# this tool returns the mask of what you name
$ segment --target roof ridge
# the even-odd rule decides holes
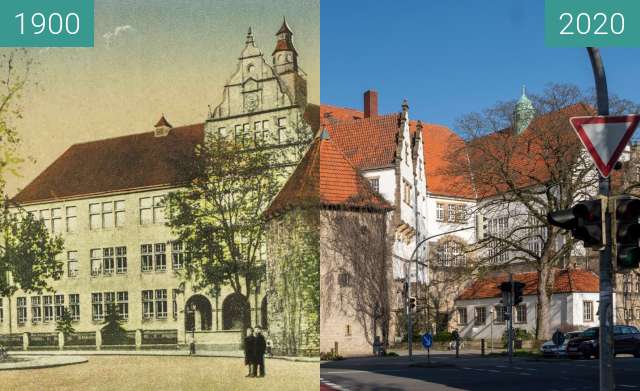
[[[122,135],[97,139],[92,140],[83,142],[75,143],[66,149],[68,150],[75,146],[86,145],[91,144],[98,143],[111,140],[116,140],[124,138],[143,135],[155,132],[151,129],[150,131],[133,133]],[[186,125],[176,126],[172,127],[171,130],[178,130],[200,125],[204,125],[206,122],[197,122],[199,123],[194,123]]]

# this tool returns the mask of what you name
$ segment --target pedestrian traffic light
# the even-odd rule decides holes
[[[414,296],[410,297],[409,298],[409,310],[410,312],[414,312],[416,308],[416,297],[412,297]]]
[[[632,196],[623,195],[615,198],[615,209],[613,226],[615,230],[615,237],[616,244],[615,248],[616,254],[616,262],[618,270],[625,269],[632,269],[640,267],[640,250],[638,241],[640,238],[640,225],[638,221],[640,214],[640,199]]]
[[[513,293],[514,291],[513,305],[515,306],[522,302],[523,300],[523,292],[525,285],[526,284],[518,281],[514,281],[513,284]]]
[[[583,201],[578,203],[571,208],[548,213],[547,218],[549,224],[571,231],[573,238],[584,242],[584,246],[597,249],[603,247],[602,222],[602,213],[601,200],[591,200],[589,201]]]

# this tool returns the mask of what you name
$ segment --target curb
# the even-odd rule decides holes
[[[156,352],[152,351],[103,351],[84,351],[80,352],[74,351],[27,351],[29,352],[12,353],[13,356],[133,356],[156,357],[187,357],[232,358],[241,359],[245,355],[235,354],[237,355],[221,353],[199,354],[191,355],[187,352],[183,353],[179,353],[173,352],[169,353],[165,351]],[[280,356],[274,356],[272,357],[265,357],[265,359],[272,359],[296,362],[315,362],[320,363],[319,358]]]
[[[82,357],[77,357],[76,359],[59,362],[53,362],[33,363],[29,364],[28,360],[23,366],[7,367],[3,367],[0,363],[0,371],[15,370],[43,369],[50,368],[72,365],[87,363],[89,359]]]

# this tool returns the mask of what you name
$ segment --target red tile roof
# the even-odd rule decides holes
[[[183,183],[191,179],[183,162],[193,160],[196,145],[202,143],[204,132],[204,123],[173,128],[166,137],[155,137],[153,132],[149,132],[90,142],[73,145],[14,197],[15,202],[24,203],[52,200],[75,196],[79,196],[165,185],[174,185]]]
[[[556,271],[554,280],[553,293],[567,293],[580,292],[595,293],[599,292],[599,277],[592,272],[580,269],[567,269]],[[504,274],[502,275],[476,280],[459,295],[458,300],[468,300],[501,297],[501,292],[498,286],[503,282],[508,281],[508,275]],[[525,287],[523,291],[523,295],[536,295],[538,284],[538,277],[537,272],[527,272],[523,273],[514,274],[513,279],[525,283]]]
[[[315,140],[284,186],[275,198],[265,213],[269,217],[283,212],[293,207],[307,207],[311,206],[334,207],[354,209],[388,210],[392,207],[383,197],[372,189],[368,181],[359,174],[355,168],[334,145],[327,132],[323,131]]]

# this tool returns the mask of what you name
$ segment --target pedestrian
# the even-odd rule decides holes
[[[556,346],[560,346],[563,344],[565,337],[564,339],[564,334],[559,330],[561,329],[556,329],[552,337],[552,340]]]
[[[256,348],[255,355],[255,362],[259,370],[258,377],[265,377],[265,369],[264,356],[266,349],[266,341],[264,337],[260,328],[256,328],[257,333],[255,339],[255,344]]]
[[[253,330],[250,326],[247,330],[246,335],[244,342],[245,366],[248,366],[248,373],[245,377],[256,377],[255,371],[256,357],[256,339],[253,333]]]

